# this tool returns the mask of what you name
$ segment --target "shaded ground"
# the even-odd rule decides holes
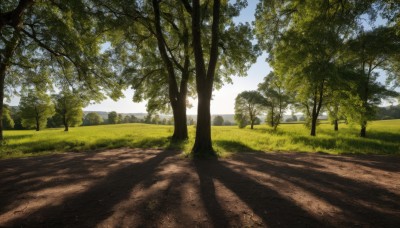
[[[201,161],[192,161],[180,158],[177,153],[172,151],[132,149],[118,149],[98,153],[78,154],[70,153],[59,155],[0,161],[0,226],[59,227],[195,227],[251,226],[284,227],[319,227],[323,226],[346,227],[360,226],[365,227],[400,227],[400,157],[376,156],[338,156],[296,153],[289,154],[275,153],[268,154],[259,152],[238,154],[228,159]]]

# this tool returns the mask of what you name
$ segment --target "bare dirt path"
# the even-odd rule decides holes
[[[180,158],[177,152],[172,151],[133,149],[117,149],[96,153],[79,154],[73,153],[41,157],[5,160],[0,160],[0,227],[16,226],[21,227],[199,227],[242,227],[246,226],[277,227],[400,227],[400,157],[386,156],[335,156],[319,154],[287,153],[242,153],[227,159],[200,161],[194,161]]]

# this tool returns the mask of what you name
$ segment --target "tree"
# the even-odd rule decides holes
[[[108,123],[111,124],[117,124],[118,122],[118,116],[117,112],[113,111],[109,113],[108,114]]]
[[[122,114],[118,114],[118,123],[120,123],[118,124],[123,123],[124,118]]]
[[[14,121],[11,116],[11,111],[7,105],[4,105],[3,110],[2,120],[3,128],[6,129],[13,129],[14,127]]]
[[[136,3],[129,1],[103,1],[98,6],[108,14],[113,29],[118,28],[119,32],[111,34],[115,37],[111,42],[117,47],[121,47],[119,51],[123,50],[126,60],[124,74],[135,90],[134,101],[140,101],[147,100],[147,112],[159,112],[168,113],[171,108],[174,119],[174,132],[171,140],[187,140],[187,119],[186,115],[187,97],[195,95],[194,75],[198,75],[194,65],[195,60],[192,37],[194,37],[191,24],[193,20],[192,13],[194,12],[192,4],[185,0],[180,1],[164,0],[144,1]],[[252,36],[250,24],[234,24],[231,17],[237,16],[241,8],[245,5],[244,1],[238,1],[238,4],[228,6],[228,3],[223,3],[219,38],[215,45],[217,49],[223,50],[224,55],[219,56],[221,60],[216,68],[218,75],[216,79],[216,88],[221,87],[224,77],[228,82],[230,76],[234,73],[243,74],[248,66],[247,62],[255,61],[255,50],[251,42]],[[206,30],[202,34],[205,46],[209,49],[212,35],[208,32],[211,27],[213,17],[208,3],[203,2],[200,7],[203,14],[201,16],[201,30]],[[206,60],[210,59],[207,50],[204,56]]]
[[[212,147],[211,134],[211,126],[210,103],[214,83],[221,80],[220,75],[228,75],[236,71],[239,75],[243,75],[244,70],[249,67],[249,63],[254,62],[257,55],[257,50],[252,47],[251,40],[252,36],[251,29],[248,24],[242,24],[236,25],[232,20],[232,18],[239,15],[241,9],[246,5],[246,1],[238,1],[237,4],[231,5],[226,1],[214,0],[212,3],[198,0],[193,0],[191,6],[187,0],[181,0],[191,17],[191,24],[192,46],[194,55],[195,69],[196,88],[198,99],[196,135],[195,142],[191,152],[198,157],[202,157],[210,155],[215,157],[215,153]],[[235,48],[224,49],[224,46]]]
[[[22,126],[29,128],[35,127],[36,131],[38,131],[42,128],[46,126],[48,117],[49,118],[55,114],[54,106],[49,95],[42,91],[36,90],[31,90],[25,95],[21,96],[19,106],[21,114],[22,122]]]
[[[97,11],[89,6],[93,2],[80,0],[66,1],[45,1],[23,0],[16,1],[10,0],[2,0],[0,9],[0,120],[1,118],[4,98],[12,93],[14,89],[6,90],[20,86],[29,88],[32,84],[53,82],[57,84],[63,81],[77,88],[81,88],[95,100],[103,99],[102,90],[113,98],[121,96],[121,84],[118,77],[112,77],[114,73],[110,63],[110,57],[108,52],[100,53],[103,42],[101,38],[102,24],[95,16]],[[0,124],[0,140],[3,139],[1,122]]]
[[[155,116],[151,119],[151,123],[154,124],[159,124],[160,122],[160,118],[158,114],[154,115]]]
[[[213,125],[216,126],[222,126],[224,122],[224,120],[222,116],[217,115],[217,116],[214,117],[213,121]]]
[[[244,128],[246,127],[248,123],[248,119],[246,115],[242,113],[235,113],[234,118],[234,119],[237,124],[239,128]]]
[[[54,95],[53,94],[53,98],[55,105],[55,109],[56,113],[60,116],[61,121],[64,127],[64,131],[68,131],[70,126],[78,126],[82,124],[82,121],[83,113],[82,109],[84,105],[82,99],[69,91],[70,90],[65,90],[60,92],[60,94]]]
[[[315,137],[317,120],[326,99],[326,90],[336,82],[338,61],[340,61],[340,52],[343,48],[344,41],[349,39],[353,35],[353,31],[360,26],[362,16],[373,11],[372,5],[373,1],[323,1],[300,1],[296,0],[286,1],[270,1],[262,0],[257,7],[256,18],[256,25],[257,37],[262,47],[270,52],[270,62],[277,74],[285,78],[285,88],[296,93],[296,101],[303,106],[304,110],[311,124],[311,135]]]
[[[104,122],[102,117],[97,113],[96,112],[93,112],[86,114],[84,118],[84,125],[99,125],[103,123]]]
[[[172,111],[174,118],[174,131],[172,137],[172,141],[180,141],[188,139],[186,115],[187,96],[192,95],[193,71],[190,41],[190,19],[185,12],[183,5],[171,0],[161,1],[109,1],[101,0],[96,2],[96,6],[104,16],[105,24],[114,32],[110,32],[108,37],[115,49],[115,53],[121,60],[121,64],[124,68],[123,75],[132,86],[135,91],[133,98],[135,102],[147,100],[147,113],[162,112],[166,113]]]
[[[186,119],[188,119],[188,125],[190,126],[191,125],[195,125],[195,121],[194,121],[193,117],[190,116]]]
[[[348,115],[351,116],[361,125],[360,136],[362,137],[366,137],[366,132],[367,122],[374,117],[376,106],[380,104],[382,99],[388,97],[393,97],[398,96],[397,92],[389,90],[383,85],[376,81],[379,74],[379,70],[383,70],[391,74],[400,74],[397,70],[397,67],[400,63],[400,46],[399,42],[400,38],[393,27],[379,27],[367,32],[361,32],[358,36],[353,39],[348,41],[346,52],[348,60],[355,65],[356,75],[357,76],[354,90],[353,91],[353,98],[355,109],[354,111]]]
[[[257,115],[261,114],[261,112],[265,107],[265,102],[262,95],[257,91],[245,91],[239,94],[238,94],[235,100],[235,118],[239,124],[239,126],[243,125],[245,123],[250,123],[252,130],[254,125],[257,118]]]
[[[269,109],[267,115],[267,123],[276,130],[283,116],[284,111],[290,103],[290,95],[285,89],[284,84],[284,80],[272,71],[264,78],[264,81],[258,85],[258,91],[263,95],[267,105]]]
[[[130,123],[135,123],[139,122],[138,118],[134,115],[130,115]]]
[[[11,106],[7,107],[10,109],[11,113],[11,118],[13,119],[14,123],[14,129],[16,130],[20,130],[27,129],[22,126],[22,121],[21,114],[19,110],[19,109],[18,105],[17,107],[9,107]]]

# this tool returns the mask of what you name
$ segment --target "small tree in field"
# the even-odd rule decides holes
[[[263,95],[267,105],[268,109],[267,117],[266,122],[272,127],[276,130],[283,116],[283,113],[289,104],[290,100],[289,94],[284,87],[284,80],[273,72],[270,72],[264,79],[262,83],[258,84],[258,91]]]
[[[265,102],[262,95],[259,92],[255,91],[245,91],[237,95],[235,102],[235,119],[236,121],[239,125],[239,127],[243,127],[246,126],[246,123],[250,123],[252,130],[255,123],[257,117],[265,107]]]
[[[54,104],[52,103],[49,95],[42,91],[34,90],[30,90],[26,96],[21,96],[20,105],[19,103],[21,113],[22,123],[23,126],[29,128],[35,127],[36,131],[38,131],[42,128],[46,126],[48,117],[49,118],[55,114]]]
[[[224,124],[224,120],[222,116],[218,115],[214,117],[213,121],[213,125],[216,126],[222,126]]]
[[[64,131],[68,131],[69,130],[69,126],[78,126],[82,124],[83,110],[82,112],[83,103],[81,99],[69,91],[63,91],[59,94],[55,95],[53,95],[53,97],[55,104],[55,110],[57,114],[61,117],[62,124],[64,125]]]
[[[103,123],[104,122],[102,117],[97,113],[93,112],[89,113],[84,117],[84,125],[99,125]]]
[[[111,124],[117,124],[118,122],[118,116],[117,112],[113,111],[109,113],[108,114],[108,123]]]

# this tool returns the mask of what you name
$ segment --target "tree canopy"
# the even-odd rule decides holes
[[[72,126],[78,126],[82,124],[83,114],[82,107],[83,109],[84,104],[83,100],[78,96],[76,94],[72,94],[69,90],[65,90],[60,93],[61,94],[53,95],[53,99],[55,104],[55,110],[57,114],[60,118],[62,123],[64,126],[64,131],[68,131],[69,127]]]
[[[260,115],[263,110],[265,109],[266,103],[266,102],[262,95],[257,91],[245,91],[239,94],[238,94],[235,100],[235,119],[238,124],[241,128],[246,126],[246,123],[250,123],[252,130],[258,115]]]
[[[48,118],[49,118],[55,114],[54,104],[53,104],[49,95],[44,92],[39,90],[30,89],[26,95],[21,96],[20,102],[19,106],[22,120],[22,125],[27,128],[34,128],[38,131],[43,128],[46,127]]]

